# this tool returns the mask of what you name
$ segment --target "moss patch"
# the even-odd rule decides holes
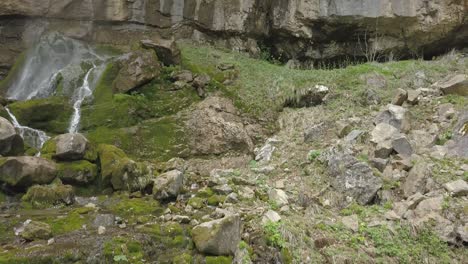
[[[16,117],[21,125],[27,126],[52,133],[59,134],[67,132],[69,123],[73,110],[68,101],[68,99],[61,97],[52,97],[44,99],[36,99],[25,101],[20,101],[10,104],[9,107],[12,112]]]
[[[57,166],[58,170],[58,176],[62,181],[66,183],[77,184],[87,184],[95,181],[98,175],[98,169],[97,165],[91,163],[85,160],[79,161],[59,163]]]
[[[73,187],[69,185],[55,184],[50,185],[35,185],[29,188],[26,194],[22,197],[22,201],[26,202],[31,204],[32,208],[47,208],[52,206],[61,205],[71,204],[74,196],[74,192]]]
[[[105,242],[104,247],[104,254],[106,262],[113,263],[145,263],[144,258],[144,253],[143,248],[139,241],[134,240],[133,238],[126,237],[120,236],[122,237],[116,237],[109,241]]]

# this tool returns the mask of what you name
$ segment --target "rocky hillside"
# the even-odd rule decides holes
[[[429,58],[435,55],[444,53],[455,47],[463,47],[468,40],[468,30],[466,22],[467,6],[466,1],[460,0],[449,1],[443,0],[432,1],[420,0],[292,0],[284,1],[275,0],[263,1],[253,0],[213,1],[191,0],[132,0],[94,0],[90,1],[72,0],[61,1],[41,0],[5,0],[0,3],[0,67],[4,74],[13,63],[16,56],[26,47],[32,35],[40,33],[41,23],[68,36],[98,43],[125,46],[136,40],[161,36],[165,38],[190,38],[198,41],[215,43],[259,56],[268,51],[285,63],[289,60],[307,65],[316,64],[321,61],[336,61],[344,58],[359,59],[370,58],[382,60],[386,58],[406,58],[424,55]]]
[[[1,140],[0,179],[2,183],[1,212],[0,263],[385,263],[467,263],[468,156],[467,56],[454,52],[432,61],[418,60],[362,64],[339,69],[296,70],[208,46],[179,42],[179,51],[161,53],[160,44],[143,42],[131,52],[118,55],[108,63],[95,88],[93,99],[82,106],[81,134],[67,133],[66,122],[72,111],[60,89],[52,97],[22,101],[2,100],[2,104],[17,117],[18,123],[46,131],[52,137],[40,150],[22,140],[4,109],[0,122]],[[174,66],[162,66],[155,54],[163,60],[182,63]]]

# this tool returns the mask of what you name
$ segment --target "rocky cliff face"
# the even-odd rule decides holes
[[[430,55],[461,45],[468,40],[468,29],[466,19],[468,4],[466,0],[272,0],[265,1],[257,0],[131,0],[66,0],[62,1],[50,0],[5,0],[0,2],[0,68],[6,69],[12,64],[12,60],[26,44],[31,32],[37,33],[38,20],[47,24],[48,29],[61,31],[70,36],[95,42],[116,45],[125,45],[132,40],[161,35],[166,37],[187,38],[215,42],[237,50],[258,54],[261,48],[265,48],[276,57],[284,61],[291,59],[311,62],[340,59],[344,57],[360,57],[395,56],[404,57],[423,54]]]

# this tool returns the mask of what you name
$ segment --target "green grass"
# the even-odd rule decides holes
[[[411,88],[415,73],[422,70],[435,81],[456,69],[456,65],[439,61],[431,62],[416,60],[381,63],[367,63],[339,69],[295,70],[263,60],[253,59],[241,54],[205,46],[199,46],[185,43],[181,45],[183,60],[183,66],[197,73],[208,73],[217,83],[217,88],[225,95],[231,98],[239,108],[255,117],[274,117],[286,98],[292,97],[294,89],[300,91],[318,84],[328,86],[336,97],[327,103],[327,107],[337,108],[339,116],[349,116],[360,112],[365,113],[368,109],[360,105],[360,95],[366,87],[365,82],[362,76],[376,73],[384,76],[387,80],[387,89],[377,91],[385,102],[390,102],[394,90],[400,87]],[[216,67],[220,62],[235,65],[235,74],[218,71]],[[227,78],[226,74],[237,76],[236,82],[232,85],[226,86],[221,83]]]

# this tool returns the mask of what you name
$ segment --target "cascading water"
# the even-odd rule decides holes
[[[10,117],[14,126],[19,132],[20,135],[27,144],[39,150],[40,150],[46,141],[51,138],[45,133],[45,132],[25,126],[20,125],[15,116],[13,115],[8,107],[4,107]],[[41,155],[38,151],[37,156]]]
[[[70,97],[74,110],[73,116],[71,118],[68,131],[72,133],[78,132],[81,115],[81,106],[86,99],[92,96],[92,92],[100,75],[104,69],[107,57],[100,56],[90,47],[78,41],[56,34],[49,34],[40,38],[35,46],[27,52],[24,64],[16,79],[9,88],[6,94],[9,99],[18,100],[29,100],[39,98],[45,98],[54,95],[66,96]],[[38,149],[40,149],[49,138],[45,132],[30,127],[22,126],[12,112],[8,108],[7,110],[14,125],[18,129],[20,134],[28,144]],[[60,90],[57,88],[60,81]]]
[[[82,86],[77,89],[75,94],[73,98],[72,97],[74,111],[73,116],[72,116],[69,128],[69,133],[74,133],[78,132],[78,129],[81,117],[81,106],[84,100],[89,97],[92,96],[92,91],[90,86],[90,82],[89,77],[90,79],[91,74],[96,68],[97,67],[94,63],[93,66],[86,74],[84,78]]]

